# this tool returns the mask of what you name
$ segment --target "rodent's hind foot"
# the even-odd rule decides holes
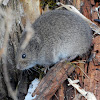
[[[50,70],[50,66],[45,66],[44,69],[44,74],[45,74]]]

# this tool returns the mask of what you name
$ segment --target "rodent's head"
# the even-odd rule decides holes
[[[30,47],[28,45],[24,50],[20,50],[18,51],[17,60],[17,69],[23,70],[33,67],[36,63],[36,57],[35,52],[33,55],[32,53],[34,52],[32,52]],[[33,51],[35,51],[34,49]]]
[[[36,55],[37,57],[36,48],[37,48],[36,45],[36,39],[34,39],[32,38],[29,42],[27,46],[26,45],[25,49],[21,49],[21,46],[26,36],[26,33],[22,35],[19,48],[18,49],[17,55],[16,58],[17,56],[16,60],[17,66],[16,65],[17,69],[23,70],[28,69],[34,66],[35,64],[36,66],[36,62],[37,58]]]

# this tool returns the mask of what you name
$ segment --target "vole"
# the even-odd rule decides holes
[[[17,66],[18,69],[22,70],[30,68],[36,65],[36,64],[44,66],[49,66],[58,62],[63,59],[69,60],[70,61],[74,59],[78,56],[82,56],[83,54],[87,53],[91,45],[92,37],[91,30],[87,22],[84,21],[81,17],[74,13],[67,10],[52,10],[54,11],[50,11],[42,15],[32,24],[32,28],[34,29],[35,33],[35,34],[31,39],[29,43],[24,50],[19,49],[17,56],[18,63]],[[24,40],[27,33],[28,32],[24,32],[24,33],[22,36],[20,45],[22,45],[22,43]]]

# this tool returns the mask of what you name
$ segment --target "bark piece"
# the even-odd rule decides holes
[[[84,88],[88,91],[93,92],[97,99],[98,100],[100,100],[100,76],[99,78],[100,74],[100,36],[96,36],[98,37],[95,37],[94,41],[93,39],[94,43],[94,51],[97,51],[98,49],[98,53],[97,53],[95,58],[93,59],[95,59],[93,64],[93,62],[92,61],[89,65],[88,70],[88,75],[90,79],[86,78],[85,77],[84,84]],[[94,64],[96,60],[96,65],[94,65]],[[86,69],[88,68],[86,67],[85,67]]]
[[[58,91],[59,100],[64,100],[64,91],[65,93],[64,88],[64,83],[62,84],[61,85]]]
[[[61,62],[57,64],[52,68],[51,68],[44,78],[42,79],[38,86],[33,94],[33,96],[37,95],[35,99],[36,100],[50,100],[50,98],[54,95],[57,90],[61,85],[68,77],[68,75],[69,75],[74,71],[75,67],[70,63],[65,62],[61,63]]]

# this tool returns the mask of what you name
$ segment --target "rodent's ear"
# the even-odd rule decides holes
[[[31,45],[33,49],[34,46],[35,50],[39,50],[43,47],[40,47],[43,45],[41,45],[43,41],[41,39],[39,36],[34,36],[36,37],[32,38],[31,42],[30,40],[30,45]]]
[[[33,45],[35,49],[36,50],[40,51],[42,47],[42,41],[43,43],[41,36],[39,35],[40,36],[36,35],[35,36],[32,43],[35,43]]]
[[[33,38],[34,42],[37,42],[39,45],[42,41],[42,37],[40,36],[42,35],[36,34],[35,35]]]

